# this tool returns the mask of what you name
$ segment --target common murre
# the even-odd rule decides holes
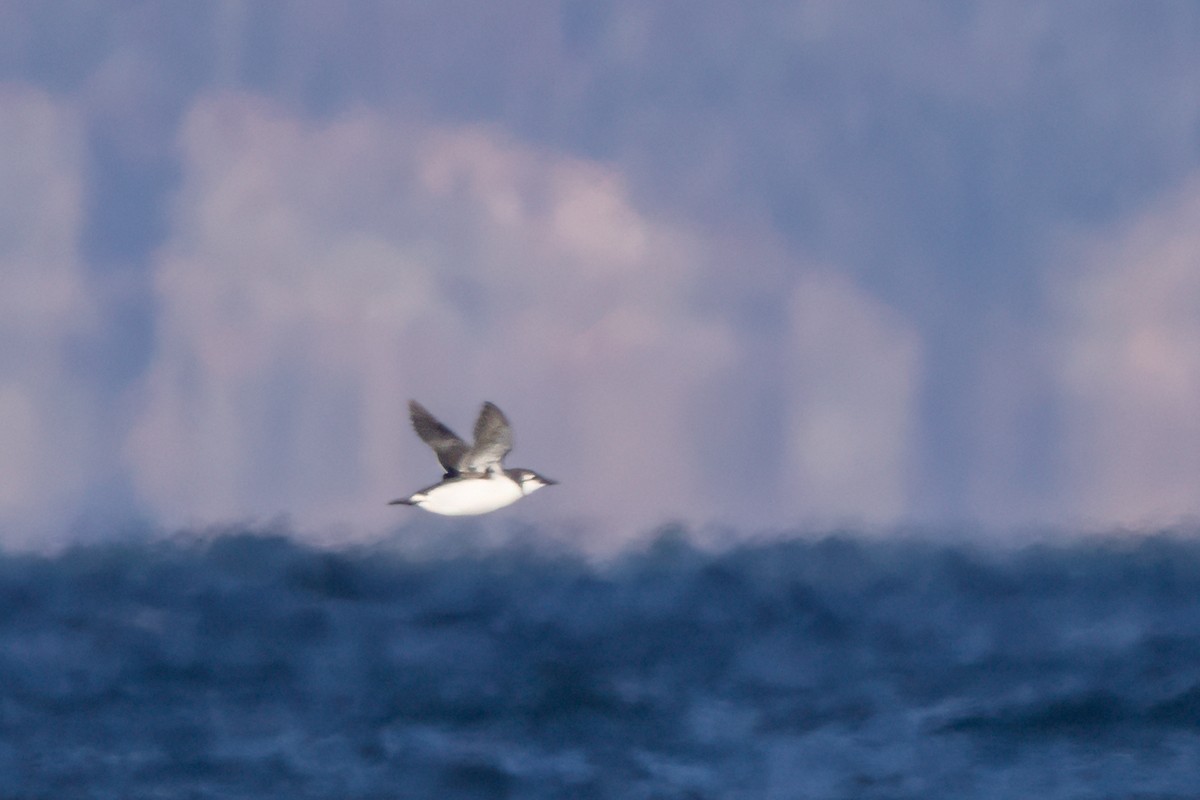
[[[388,504],[413,505],[434,513],[451,516],[484,514],[506,506],[542,487],[558,483],[527,469],[505,469],[502,464],[503,458],[512,448],[513,441],[509,422],[497,406],[490,402],[484,403],[474,427],[474,442],[471,447],[418,403],[409,400],[410,419],[418,436],[433,449],[445,473],[442,480],[405,498],[395,499]]]

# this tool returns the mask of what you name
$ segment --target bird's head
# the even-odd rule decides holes
[[[527,495],[545,486],[557,484],[557,481],[541,476],[531,470],[523,469],[515,470],[516,474],[514,477],[520,486],[523,494]]]

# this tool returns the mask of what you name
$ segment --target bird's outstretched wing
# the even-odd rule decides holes
[[[449,477],[462,471],[462,463],[468,451],[466,443],[452,431],[439,421],[427,410],[417,402],[410,400],[409,406],[411,422],[418,436],[433,449],[439,462]]]
[[[508,421],[498,407],[490,402],[485,402],[477,419],[474,430],[474,444],[462,460],[462,471],[482,473],[500,468],[504,456],[512,449],[513,443],[511,429]]]

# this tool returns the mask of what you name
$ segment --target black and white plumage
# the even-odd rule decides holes
[[[513,439],[509,422],[499,408],[489,401],[484,403],[474,427],[474,443],[470,446],[416,401],[409,401],[410,418],[417,435],[433,449],[444,472],[443,481],[406,497],[394,500],[390,504],[414,505],[435,513],[452,516],[482,514],[504,507],[542,487],[556,483],[528,469],[504,469],[502,460],[513,447]]]

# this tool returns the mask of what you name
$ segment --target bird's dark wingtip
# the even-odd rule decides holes
[[[388,505],[407,505],[411,506],[416,504],[412,500],[405,498],[399,498],[389,502]]]

